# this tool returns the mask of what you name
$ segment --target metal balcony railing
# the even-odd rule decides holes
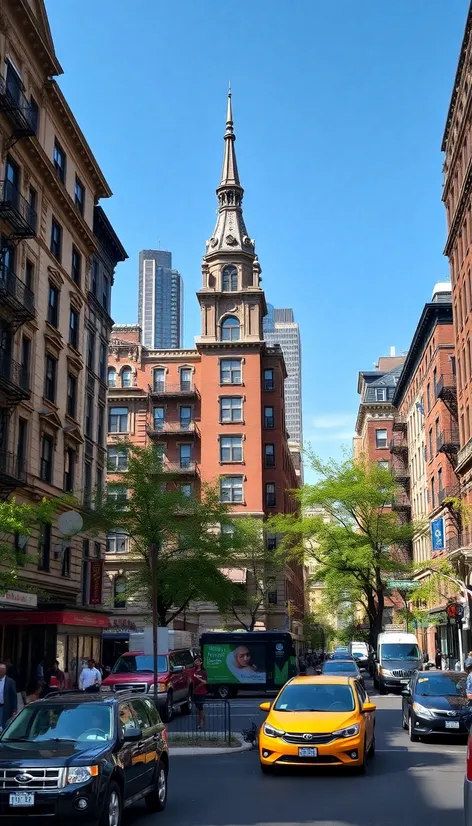
[[[22,320],[33,319],[35,315],[34,294],[9,268],[0,264],[0,309],[8,307],[10,313]]]
[[[447,499],[454,497],[458,497],[460,493],[460,488],[458,484],[453,486],[449,486],[438,491],[438,503],[441,504]]]
[[[147,433],[151,436],[158,436],[162,434],[175,435],[189,434],[194,435],[199,432],[195,423],[191,421],[175,422],[168,422],[156,421],[147,426]]]
[[[149,386],[149,393],[154,396],[192,396],[198,394],[195,385],[191,382],[184,381],[176,385],[169,384],[165,382],[155,382],[154,384]]]
[[[27,100],[18,82],[16,82],[12,77],[6,78],[0,74],[0,111],[4,111],[13,127],[15,137],[24,137],[36,135],[37,125],[37,111],[30,101]]]
[[[173,473],[192,474],[196,472],[196,465],[195,461],[191,460],[181,460],[177,462],[165,462],[163,465],[163,471],[169,473]]]
[[[408,443],[406,437],[403,432],[394,432],[392,438],[390,442],[390,454],[404,454],[408,453]]]
[[[446,452],[459,449],[460,444],[459,433],[458,429],[453,428],[447,430],[441,431],[437,439],[437,449],[439,453],[441,451]]]
[[[398,432],[406,433],[407,429],[407,422],[405,418],[401,416],[396,416],[393,422],[392,430]]]
[[[8,451],[0,451],[0,486],[5,479],[13,481],[22,482],[26,482],[26,463],[22,458]]]
[[[28,370],[23,366],[15,361],[8,355],[0,352],[0,401],[8,403],[11,402],[16,402],[30,397],[30,383]]]
[[[4,180],[0,182],[0,217],[9,224],[11,230],[10,235],[16,239],[32,237],[36,236],[37,217],[37,213],[28,201],[23,197],[15,184],[8,180]]]
[[[451,373],[441,375],[436,383],[435,388],[435,392],[436,398],[440,399],[445,398],[446,395],[451,393],[454,394],[456,393],[456,375]]]
[[[402,511],[407,512],[411,510],[411,503],[409,498],[406,493],[398,492],[394,496],[392,502],[392,509],[396,511]]]

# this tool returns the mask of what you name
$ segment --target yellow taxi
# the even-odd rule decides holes
[[[351,767],[364,774],[366,769],[366,758],[375,755],[375,705],[371,703],[361,683],[356,678],[323,675],[310,677],[297,677],[286,683],[273,703],[265,702],[260,705],[260,709],[269,713],[260,730],[259,738],[260,763],[262,772],[269,773],[279,766],[340,766]]]

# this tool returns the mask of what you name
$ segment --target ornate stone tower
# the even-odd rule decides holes
[[[216,225],[212,236],[207,243],[202,265],[203,287],[197,294],[202,312],[202,334],[198,341],[199,345],[221,342],[227,344],[239,342],[263,342],[262,319],[267,312],[264,293],[260,286],[261,269],[255,251],[255,241],[248,236],[243,216],[242,205],[244,191],[240,183],[236,159],[231,96],[230,91],[228,97],[223,166],[221,181],[216,191],[218,199],[218,213]]]

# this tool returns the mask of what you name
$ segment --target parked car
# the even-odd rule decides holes
[[[112,694],[91,694],[68,692],[59,692],[28,705],[8,724],[0,738],[0,818],[19,818],[54,817],[64,824],[72,819],[115,826],[120,826],[123,809],[133,802],[144,799],[150,812],[161,812],[166,806],[169,762],[165,728],[152,699],[127,692]]]
[[[465,826],[472,826],[472,734],[469,733],[468,740],[467,749],[466,772],[464,780],[464,822]]]
[[[451,671],[429,671],[417,673],[402,693],[402,727],[409,731],[410,740],[414,742],[427,735],[458,735],[464,737],[468,734],[472,719],[472,709],[465,693],[466,673]]]
[[[167,655],[158,654],[158,708],[164,722],[169,722],[173,715],[174,708],[179,707],[184,714],[190,714],[193,707],[193,684],[194,660],[190,649],[171,650]],[[154,682],[153,657],[142,652],[130,652],[122,655],[115,664],[110,675],[102,682],[102,691],[129,690],[145,694],[154,692]]]
[[[333,659],[322,664],[320,671],[321,674],[326,675],[330,674],[340,676],[347,676],[352,677],[360,682],[363,687],[364,685],[364,679],[358,666],[354,659]]]
[[[371,703],[365,691],[358,681],[349,677],[323,675],[308,677],[302,676],[294,678],[283,687],[273,704],[266,702],[260,705],[261,710],[269,713],[259,732],[260,767],[263,773],[274,772],[278,767],[306,765],[313,766],[348,767],[364,773],[367,759],[375,754],[375,705]]]
[[[360,668],[368,669],[369,661],[369,647],[366,642],[358,641],[352,641],[349,645],[349,652],[354,658],[357,662]]]

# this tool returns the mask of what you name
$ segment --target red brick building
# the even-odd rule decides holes
[[[184,493],[197,496],[201,482],[217,482],[221,497],[237,516],[251,515],[261,520],[261,529],[268,514],[293,512],[295,504],[286,491],[299,485],[287,441],[284,401],[285,366],[281,348],[264,343],[262,321],[266,311],[265,296],[260,284],[260,267],[253,242],[245,227],[242,207],[243,193],[236,162],[231,102],[229,95],[222,178],[217,190],[218,210],[216,226],[206,248],[202,266],[202,286],[197,295],[202,314],[202,329],[195,350],[147,350],[141,345],[139,327],[117,325],[113,331],[109,357],[108,436],[109,462],[120,463],[119,442],[124,436],[138,444],[153,443],[161,449],[166,467],[177,475]],[[286,565],[277,580],[274,601],[263,617],[266,628],[290,628],[301,635],[304,606],[303,572],[300,565]],[[111,537],[106,567],[107,590],[115,593],[133,560],[126,555],[127,541]],[[213,606],[199,604],[190,609],[185,620],[198,629],[217,627],[222,623]],[[266,540],[273,547],[276,538],[267,535]],[[246,577],[244,572],[231,575]]]
[[[375,370],[363,371],[359,373],[357,390],[361,398],[357,417],[354,441],[354,452],[356,457],[364,456],[368,461],[389,464],[390,460],[390,447],[394,419],[396,411],[392,402],[397,380],[400,374],[405,359],[404,355],[397,356],[394,347],[388,356],[381,356],[378,361]]]

